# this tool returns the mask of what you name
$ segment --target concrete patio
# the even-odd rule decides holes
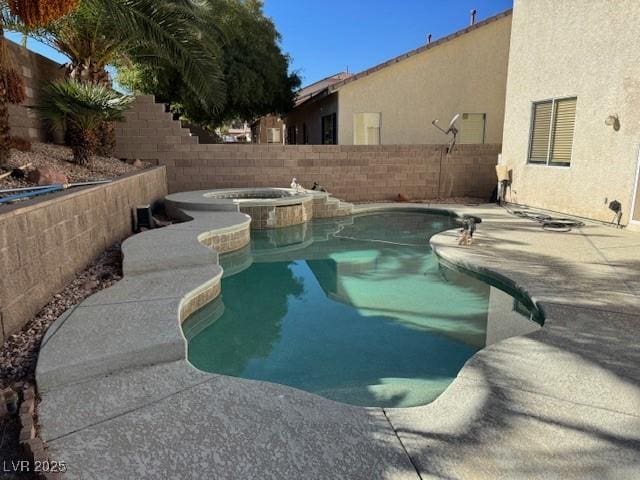
[[[508,339],[479,352],[470,360],[442,396],[427,406],[403,409],[357,408],[286,387],[199,372],[186,362],[186,348],[177,349],[179,312],[184,298],[208,280],[221,275],[213,254],[197,242],[185,242],[192,251],[181,250],[184,265],[166,255],[148,272],[132,266],[145,265],[144,257],[174,251],[176,243],[154,249],[125,247],[125,276],[131,267],[129,286],[110,298],[107,290],[78,309],[112,308],[115,313],[130,305],[138,313],[160,308],[153,325],[134,318],[135,329],[122,327],[131,319],[123,312],[95,323],[60,319],[45,342],[37,374],[42,396],[39,417],[43,439],[49,444],[50,459],[68,462],[67,479],[154,478],[278,479],[555,478],[632,479],[640,476],[640,234],[593,223],[567,233],[552,233],[494,206],[469,207],[416,204],[369,204],[356,207],[361,212],[384,208],[441,208],[482,217],[473,247],[457,247],[455,231],[444,232],[431,239],[436,253],[449,262],[502,276],[527,292],[546,313],[545,327],[529,335]],[[188,212],[196,221],[165,228],[176,241],[220,228],[226,232],[237,219],[210,212]],[[145,352],[137,350],[131,339],[144,338]],[[82,370],[83,359],[74,352],[88,355],[91,370]],[[133,238],[155,235],[158,242],[164,242],[161,230]],[[118,345],[118,358],[107,355],[111,345]],[[158,350],[156,341],[172,346],[170,351]]]

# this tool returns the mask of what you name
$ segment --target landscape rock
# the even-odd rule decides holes
[[[33,413],[20,413],[20,425],[21,427],[18,440],[21,445],[23,445],[27,442],[36,437],[36,430],[33,415]]]
[[[111,179],[138,171],[153,166],[143,160],[141,168],[132,166],[133,160],[127,161],[112,157],[93,156],[90,163],[86,165],[79,165],[73,162],[72,150],[68,147],[57,145],[35,142],[32,151],[26,152],[12,149],[10,157],[5,166],[5,170],[9,171],[29,165],[35,169],[47,167],[66,175],[69,183]],[[13,175],[0,179],[0,188],[6,189],[32,186],[33,182],[25,178],[17,178]]]
[[[35,390],[33,386],[29,385],[24,387],[23,393],[23,397],[24,401],[35,399]],[[24,385],[24,382],[16,382],[19,383],[23,383]]]
[[[89,291],[93,291],[97,289],[99,285],[99,284],[96,280],[92,279],[89,279],[85,281],[83,285],[83,289]]]
[[[20,430],[19,438],[18,440],[21,445],[25,445],[25,444],[37,437],[36,436],[35,426],[32,421],[32,423],[26,426],[22,426]]]
[[[18,394],[11,388],[10,387],[3,389],[0,393],[0,400],[4,403],[7,410],[10,415],[15,414],[18,410],[18,401],[19,399]]]
[[[30,398],[32,399],[24,400],[20,406],[20,415],[33,415],[35,410],[35,398]]]
[[[33,461],[37,461],[41,462],[47,460],[46,454],[42,440],[38,437],[34,437],[22,443],[25,449],[26,455]]]
[[[65,184],[69,183],[67,176],[63,173],[52,168],[44,166],[31,171],[28,174],[28,180],[31,182],[41,186],[57,184]]]
[[[35,392],[33,386],[35,368],[41,339],[50,325],[66,310],[98,290],[109,287],[121,278],[121,259],[120,246],[116,244],[103,253],[94,264],[77,276],[62,292],[55,295],[52,299],[27,325],[23,330],[8,337],[0,348],[0,388],[11,386],[18,390],[22,389],[24,399],[35,398]]]

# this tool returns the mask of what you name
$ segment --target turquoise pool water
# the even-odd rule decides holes
[[[188,342],[188,357],[192,364],[205,371],[289,385],[339,401],[362,406],[404,407],[430,403],[444,390],[471,356],[486,345],[507,337],[538,329],[525,299],[517,299],[484,281],[440,264],[429,248],[429,239],[434,233],[457,227],[458,223],[450,216],[413,212],[382,212],[339,219],[319,220],[291,228],[253,232],[250,248],[220,257],[225,270],[221,296],[191,316],[183,326]]]

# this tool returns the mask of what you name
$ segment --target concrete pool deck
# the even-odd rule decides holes
[[[444,232],[431,238],[436,253],[451,263],[504,276],[526,291],[546,313],[545,327],[529,335],[510,338],[481,351],[471,358],[445,393],[428,406],[403,409],[360,408],[341,404],[288,387],[200,372],[186,362],[186,346],[179,327],[185,300],[221,274],[216,254],[194,240],[207,234],[216,249],[215,231],[234,233],[233,225],[246,221],[237,213],[187,212],[195,220],[139,235],[124,243],[124,280],[84,302],[56,322],[44,341],[37,378],[42,399],[38,420],[52,460],[68,462],[67,479],[175,478],[268,479],[565,478],[640,478],[640,234],[591,223],[567,233],[547,232],[534,222],[515,217],[494,206],[463,207],[452,205],[373,204],[357,206],[355,213],[384,208],[438,208],[482,217],[473,247],[457,247],[456,232]]]

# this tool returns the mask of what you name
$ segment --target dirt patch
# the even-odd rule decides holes
[[[11,150],[11,156],[3,170],[0,169],[0,174],[17,168],[32,162],[31,170],[40,167],[50,167],[65,174],[70,183],[112,179],[153,166],[147,162],[142,162],[138,165],[132,165],[114,157],[107,157],[93,156],[88,165],[83,166],[72,163],[72,153],[70,148],[63,146],[41,143],[33,143],[31,151],[25,152],[14,149]],[[0,189],[18,188],[32,186],[25,178],[14,178],[10,176],[0,180]]]

